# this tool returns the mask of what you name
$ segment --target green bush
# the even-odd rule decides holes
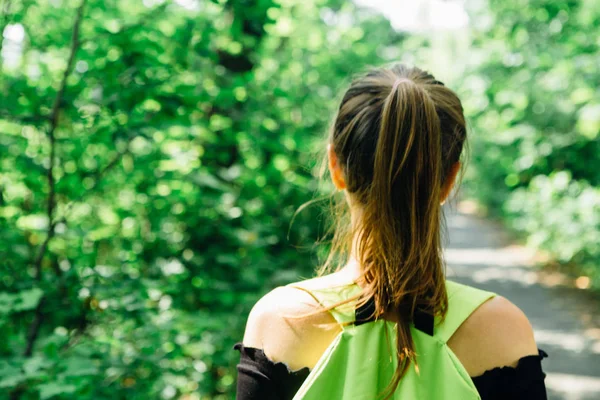
[[[471,119],[473,135],[471,163],[467,187],[471,196],[478,198],[493,214],[503,215],[511,227],[526,234],[531,244],[546,250],[559,261],[580,266],[583,272],[592,275],[594,285],[600,286],[600,196],[600,106],[598,62],[599,42],[588,40],[586,32],[597,32],[600,4],[594,1],[574,0],[563,2],[537,0],[526,1],[492,2],[488,11],[474,19],[474,37],[469,65],[460,86],[467,114]]]
[[[383,54],[397,54],[402,38],[383,17],[359,11],[342,1],[115,1],[64,2],[45,0],[33,2],[10,2],[2,9],[5,33],[0,98],[0,331],[0,392],[12,399],[232,398],[237,354],[231,347],[242,338],[246,315],[260,295],[274,287],[314,272],[317,253],[311,246],[322,228],[318,207],[302,211],[290,228],[293,211],[313,197],[318,185],[311,171],[317,146],[321,146],[342,84],[367,64],[385,61]]]

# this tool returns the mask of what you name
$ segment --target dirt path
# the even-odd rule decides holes
[[[456,211],[447,211],[449,239],[446,249],[447,272],[450,279],[497,293],[509,299],[524,311],[533,325],[538,346],[549,354],[549,358],[544,359],[543,368],[547,374],[546,383],[550,400],[600,400],[600,331],[598,321],[600,317],[600,303],[585,291],[548,285],[531,266],[532,253],[511,243],[509,235],[498,224],[467,214]]]

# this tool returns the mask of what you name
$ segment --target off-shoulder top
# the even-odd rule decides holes
[[[237,343],[233,348],[241,353],[240,361],[237,367],[238,374],[237,383],[237,400],[291,400],[309,374],[309,368],[303,368],[297,371],[290,371],[284,363],[275,363],[266,357],[262,350],[250,347],[246,347],[241,343]],[[524,357],[520,359],[516,367],[501,367],[486,371],[484,374],[472,378],[482,400],[546,400],[545,376],[540,361],[548,355],[539,348],[538,354]]]
[[[291,400],[307,378],[310,372],[309,368],[304,368],[291,372],[285,364],[268,359],[263,350],[245,346],[240,342],[235,345],[234,349],[240,352],[240,361],[237,367],[238,374],[237,385],[237,400]],[[482,375],[476,376],[471,378],[482,400],[546,400],[545,375],[542,369],[541,360],[549,355],[541,349],[537,349],[539,354],[526,356],[519,360],[516,367],[500,367],[485,371]],[[413,315],[413,321],[416,329],[429,334],[434,334],[434,317],[418,308]],[[363,306],[356,309],[354,324],[358,325],[374,321],[374,301],[371,297]]]

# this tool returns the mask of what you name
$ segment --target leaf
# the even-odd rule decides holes
[[[40,400],[48,399],[60,394],[71,394],[76,391],[76,387],[73,385],[61,383],[56,383],[53,382],[45,384],[39,385],[40,396]]]
[[[8,376],[5,377],[0,380],[0,388],[11,388],[16,386],[27,379],[27,378],[24,374],[20,373],[16,373],[16,374]]]
[[[48,225],[48,219],[47,215],[43,214],[34,214],[30,215],[27,215],[19,217],[16,224],[19,229],[27,231],[43,231],[47,229]]]
[[[216,178],[212,175],[204,171],[200,171],[194,175],[193,179],[198,185],[209,187],[216,190],[225,192],[230,191],[230,187],[226,184]]]
[[[600,104],[586,104],[579,112],[579,118],[577,124],[577,126],[582,135],[586,137],[590,140],[594,140],[598,135],[600,131]]]
[[[23,369],[27,376],[32,376],[36,375],[39,371],[52,365],[51,361],[44,357],[36,356],[25,360],[23,364]]]
[[[93,360],[88,359],[84,358],[71,358],[66,361],[67,368],[64,372],[64,376],[79,376],[94,375],[98,373],[98,368],[93,364]]]
[[[22,311],[31,310],[37,307],[42,296],[44,292],[38,288],[32,288],[19,293],[20,302],[14,308],[15,311]]]
[[[2,361],[0,364],[0,388],[9,388],[17,386],[20,383],[26,380],[28,378],[21,372],[20,368],[19,368],[6,361]]]
[[[42,290],[38,288],[31,288],[33,289],[24,290],[17,293],[0,293],[0,314],[10,314],[14,312],[27,311],[36,308],[43,294]]]
[[[0,293],[0,314],[10,314],[14,309],[14,304],[17,300],[18,298],[18,294]]]

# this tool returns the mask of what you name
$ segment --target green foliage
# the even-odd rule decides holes
[[[555,2],[546,0],[520,1],[490,2],[490,12],[484,17],[475,19],[476,27],[470,65],[461,86],[467,114],[471,119],[474,136],[472,143],[470,193],[481,200],[493,212],[505,216],[512,227],[526,234],[533,246],[545,249],[560,262],[576,264],[593,277],[594,285],[600,285],[600,118],[600,76],[597,68],[600,42],[588,40],[587,32],[597,32],[600,5],[597,1],[577,0]]]
[[[322,231],[322,216],[316,206],[300,212],[290,228],[294,211],[320,190],[312,170],[344,84],[366,66],[399,59],[424,60],[428,41],[395,32],[384,18],[339,0],[297,0],[215,1],[173,0],[119,1],[12,0],[1,3],[0,151],[0,397],[19,399],[173,399],[232,399],[237,357],[231,346],[242,338],[246,315],[260,295],[274,287],[310,275],[318,263],[318,250],[310,246]],[[507,214],[515,227],[529,233],[533,244],[553,250],[561,261],[575,261],[597,272],[599,213],[598,130],[600,126],[597,64],[598,42],[588,40],[600,11],[595,1],[526,1],[491,2],[491,21],[477,18],[475,43],[460,93],[474,131],[470,186],[473,192],[492,209]]]
[[[403,40],[382,17],[357,12],[351,4],[335,1],[102,1],[72,2],[48,0],[14,1],[3,8],[3,61],[0,88],[0,249],[0,392],[12,399],[232,398],[237,355],[231,346],[241,339],[248,310],[264,291],[312,273],[318,259],[310,246],[321,230],[318,208],[301,212],[290,229],[293,212],[313,196],[318,185],[311,171],[336,104],[338,88],[367,63],[379,64]]]

